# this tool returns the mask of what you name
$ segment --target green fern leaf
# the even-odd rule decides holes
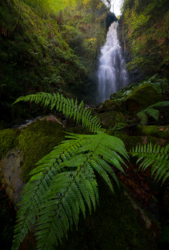
[[[72,140],[66,140],[59,145],[55,147],[53,151],[39,161],[36,168],[29,173],[33,175],[30,180],[25,186],[22,193],[23,198],[20,203],[21,207],[17,215],[17,221],[19,222],[15,227],[12,250],[17,250],[24,237],[28,232],[29,226],[29,222],[35,223],[35,218],[37,215],[36,225],[37,249],[51,249],[60,242],[61,244],[63,236],[67,237],[67,231],[73,228],[74,224],[78,230],[79,214],[81,210],[85,218],[85,203],[86,203],[91,214],[92,204],[95,211],[99,198],[98,193],[97,183],[94,171],[97,171],[104,179],[113,192],[113,186],[109,178],[108,174],[112,175],[118,184],[118,180],[114,172],[109,165],[111,163],[124,173],[120,163],[124,162],[121,157],[128,159],[128,155],[123,142],[117,138],[101,132],[95,135],[76,135],[69,132],[67,138]],[[66,167],[69,171],[64,171]]]

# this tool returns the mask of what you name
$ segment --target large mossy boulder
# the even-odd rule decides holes
[[[157,91],[152,84],[144,84],[132,91],[131,93],[126,99],[125,103],[128,110],[132,115],[135,113],[137,113],[142,110],[146,108],[151,105],[161,101],[163,101],[162,95],[157,92]]]
[[[24,129],[23,129],[17,139],[18,139],[18,147],[22,152],[23,150],[24,158],[21,175],[23,180],[27,182],[30,178],[31,177],[27,174],[35,167],[35,163],[37,162],[44,156],[52,151],[53,148],[59,144],[65,139],[65,134],[64,129],[61,125],[56,122],[49,121],[43,120],[38,120],[32,123]]]
[[[109,100],[105,100],[103,104],[102,105],[102,106],[99,111],[99,113],[106,112],[114,110],[115,111],[119,111],[123,112],[125,108],[124,104],[125,103],[120,101],[118,102],[119,101]]]
[[[19,134],[19,130],[17,129],[2,129],[4,130],[0,130],[0,160],[3,159],[3,158],[8,151],[13,148],[16,144],[16,139]]]

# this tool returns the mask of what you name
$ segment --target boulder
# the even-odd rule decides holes
[[[151,105],[161,101],[163,101],[162,95],[157,92],[157,91],[152,84],[145,84],[133,90],[129,96],[126,99],[125,103],[128,110],[132,115],[146,108]]]
[[[102,106],[99,111],[99,113],[107,112],[110,111],[114,110],[115,111],[119,111],[123,112],[121,111],[125,110],[124,102],[121,101],[117,102],[119,101],[109,100],[105,100],[103,104],[102,105]]]
[[[16,204],[20,202],[20,194],[22,190],[26,183],[26,182],[23,181],[21,177],[21,169],[23,161],[23,152],[22,152],[18,149],[11,149],[13,150],[9,150],[5,157],[0,162],[1,182],[2,186],[5,187],[7,195],[14,206],[14,207],[17,212],[17,209]]]

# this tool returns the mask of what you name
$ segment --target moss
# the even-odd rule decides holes
[[[113,111],[108,111],[110,112],[101,113],[97,115],[101,122],[103,126],[103,128],[107,128],[112,127],[117,123],[123,123],[125,122],[125,118],[123,114],[121,112]]]
[[[34,122],[21,132],[18,138],[18,147],[23,151],[24,155],[24,161],[21,172],[21,176],[24,181],[28,182],[30,178],[30,176],[28,176],[29,172],[35,167],[35,163],[47,154],[65,138],[65,134],[63,128],[60,124],[49,121],[42,121],[36,120],[38,121]]]
[[[158,93],[156,89],[151,85],[153,84],[145,84],[133,90],[131,94],[127,97],[126,101],[126,105],[130,113],[133,114],[136,112],[138,112],[155,103],[162,101],[162,95]]]
[[[136,250],[134,249],[140,250],[144,249],[146,250],[157,249],[156,244],[154,239],[151,235],[151,230],[147,230],[143,221],[140,217],[141,217],[136,210],[134,210],[128,198],[124,195],[123,188],[118,189],[116,185],[113,183],[116,195],[113,195],[109,188],[104,181],[100,176],[96,175],[97,176],[99,192],[99,204],[96,209],[96,212],[92,212],[91,216],[87,211],[87,217],[85,221],[81,215],[80,217],[78,231],[74,230],[68,234],[68,241],[65,240],[64,243],[57,248],[59,250],[91,250],[89,249],[98,250]]]
[[[119,102],[112,100],[105,100],[105,101],[102,106],[100,110],[99,111],[100,113],[105,112],[111,111],[113,110],[117,111],[121,111],[125,110],[124,102],[120,101]]]
[[[13,148],[16,144],[16,139],[19,133],[19,130],[17,129],[3,129],[5,130],[0,130],[0,159],[2,159],[9,150]]]
[[[169,126],[159,126],[153,125],[143,126],[139,125],[138,127],[137,125],[138,131],[138,133],[144,135],[148,135],[155,136],[159,138],[165,138],[169,139]]]

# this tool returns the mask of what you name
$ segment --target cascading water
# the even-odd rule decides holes
[[[101,48],[101,55],[99,60],[98,79],[98,95],[97,102],[101,102],[101,103],[110,98],[110,94],[117,92],[122,88],[120,87],[125,87],[128,83],[128,79],[125,62],[123,57],[122,56],[122,50],[117,36],[117,32],[118,22],[113,22],[109,28],[107,35],[106,41],[105,45]]]

